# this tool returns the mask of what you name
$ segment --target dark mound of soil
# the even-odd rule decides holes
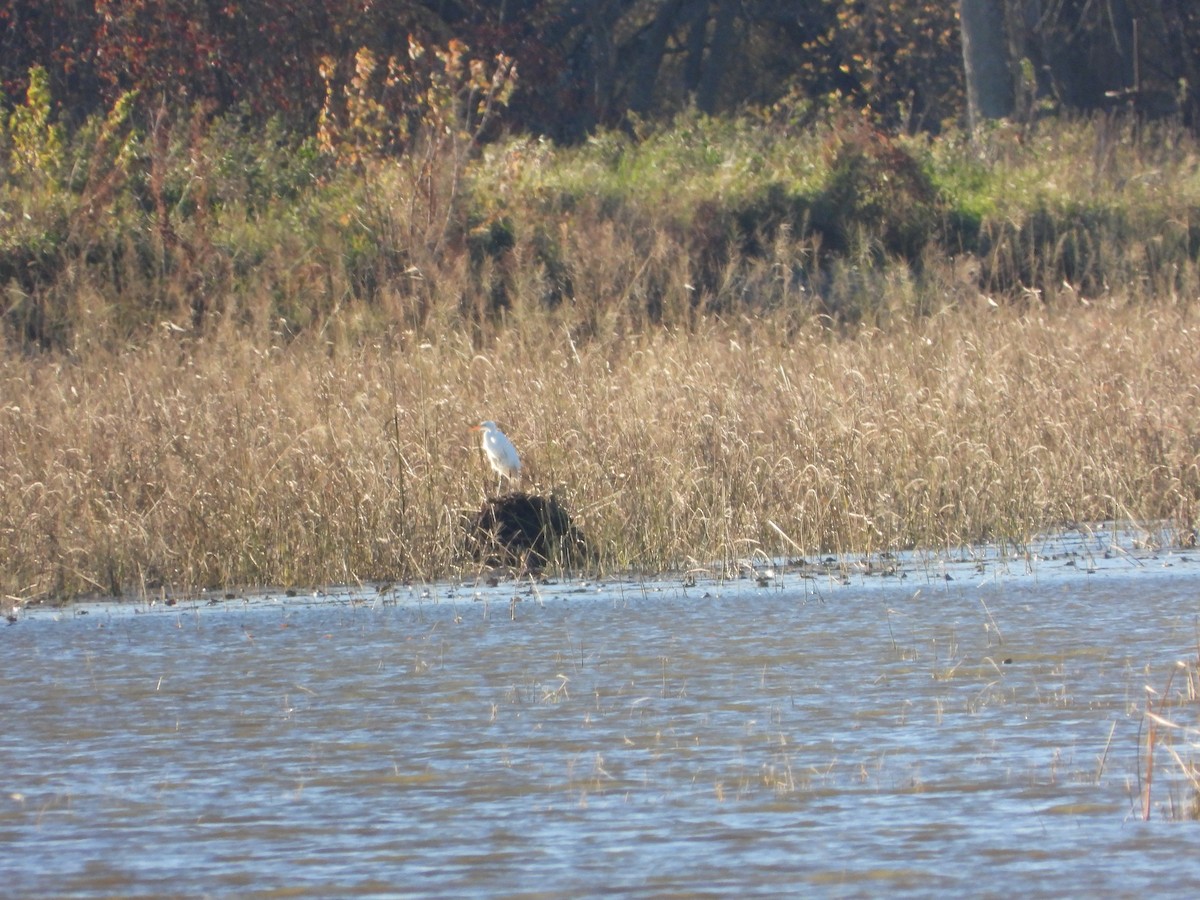
[[[576,566],[587,558],[587,544],[581,531],[575,526],[566,510],[552,494],[549,498],[523,492],[513,492],[496,498],[488,498],[480,509],[466,521],[467,546],[477,560],[492,565],[503,565],[532,569],[540,569],[551,563]]]

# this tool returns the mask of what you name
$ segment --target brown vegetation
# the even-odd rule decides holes
[[[1025,548],[1040,529],[1113,517],[1174,521],[1190,535],[1200,491],[1196,318],[1187,307],[1114,301],[1053,311],[994,308],[982,300],[959,309],[842,339],[816,322],[793,328],[767,318],[700,323],[692,332],[662,331],[574,343],[567,332],[542,322],[503,331],[481,350],[460,332],[422,343],[399,333],[359,342],[321,333],[267,346],[231,333],[196,341],[167,332],[128,351],[28,357],[5,351],[0,364],[0,455],[4,460],[0,534],[4,594],[26,596],[178,586],[321,583],[447,576],[467,565],[459,514],[478,505],[492,478],[465,428],[484,415],[503,421],[527,461],[533,486],[564,498],[604,569],[664,570],[702,561],[796,552],[779,537],[776,526],[807,553],[868,553],[907,547],[950,548],[990,539]]]
[[[653,571],[756,555],[955,548],[991,539],[1022,549],[1042,529],[1115,517],[1170,522],[1190,541],[1199,494],[1194,299],[1199,295],[1196,142],[1182,129],[1105,118],[919,141],[887,135],[843,112],[798,126],[783,110],[724,121],[695,115],[636,138],[608,132],[567,151],[525,137],[481,147],[481,129],[512,86],[508,68],[469,65],[450,49],[426,90],[405,151],[396,158],[372,154],[384,123],[364,94],[351,119],[327,123],[325,149],[207,119],[138,121],[123,104],[71,135],[53,123],[48,88],[40,75],[0,133],[0,280],[0,592],[15,597],[227,585],[336,583],[445,576],[475,569],[461,517],[479,505],[491,478],[465,428],[484,418],[501,422],[522,453],[536,492],[556,494],[584,533],[596,568]]]

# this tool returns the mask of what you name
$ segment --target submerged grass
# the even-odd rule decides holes
[[[0,353],[0,459],[0,591],[13,598],[257,584],[302,585],[448,576],[466,567],[460,515],[478,505],[493,478],[466,429],[481,417],[499,420],[525,457],[527,487],[557,493],[585,532],[600,570],[658,571],[750,556],[952,548],[990,539],[1020,550],[1042,529],[1115,517],[1173,522],[1182,541],[1191,541],[1200,491],[1200,343],[1190,307],[1112,302],[1023,312],[982,302],[845,337],[819,325],[750,318],[576,342],[567,329],[514,323],[481,349],[462,330],[426,341],[400,331],[347,339],[330,330],[266,343],[234,332],[197,339],[168,330],[127,350],[90,349],[71,356]]]

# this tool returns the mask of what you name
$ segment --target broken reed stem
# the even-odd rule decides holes
[[[1117,724],[1115,719],[1111,725],[1109,734],[1106,741],[1102,754],[1098,761],[1095,781],[1098,785],[1102,778],[1111,747]]]
[[[1154,711],[1151,696],[1153,691],[1147,684],[1146,689],[1146,707],[1143,718],[1148,724],[1146,743],[1145,777],[1142,787],[1142,816],[1144,821],[1149,821],[1151,809],[1151,798],[1154,773],[1154,751],[1158,738],[1157,728],[1160,724],[1171,729],[1177,726]],[[1169,694],[1176,670],[1173,668],[1167,680],[1162,696],[1161,706],[1169,702]]]

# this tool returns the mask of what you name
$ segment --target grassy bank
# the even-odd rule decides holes
[[[0,367],[0,454],[5,461],[0,527],[3,591],[13,596],[193,586],[324,583],[455,574],[465,565],[458,516],[495,484],[465,427],[485,415],[503,422],[526,458],[530,483],[565,499],[597,551],[599,568],[657,570],[762,553],[795,555],[776,527],[808,553],[871,552],[908,547],[951,548],[988,539],[1023,548],[1040,529],[1115,517],[1173,521],[1190,530],[1200,492],[1197,322],[1189,308],[1138,304],[1084,305],[1054,313],[1025,314],[980,303],[843,340],[816,324],[789,331],[765,318],[576,344],[563,329],[506,330],[481,352],[461,332],[431,343],[397,336],[363,343],[313,335],[267,348],[229,334],[199,341],[168,332],[128,351],[71,358],[6,354]]]
[[[236,120],[171,119],[135,124],[121,107],[68,138],[52,127],[48,109],[21,109],[0,133],[0,331],[16,348],[71,352],[89,347],[120,348],[166,326],[202,338],[232,325],[261,344],[329,326],[363,338],[394,329],[428,340],[463,332],[480,348],[505,327],[566,328],[577,342],[657,328],[688,330],[707,318],[765,314],[801,325],[816,315],[849,328],[926,315],[983,293],[1001,302],[1040,303],[1107,296],[1174,301],[1200,295],[1200,145],[1183,130],[1111,119],[998,128],[973,138],[951,133],[935,139],[886,136],[850,114],[785,112],[730,121],[692,117],[637,138],[609,132],[571,149],[519,137],[483,147],[439,120],[400,158],[345,140],[335,153],[282,132],[246,133]]]

